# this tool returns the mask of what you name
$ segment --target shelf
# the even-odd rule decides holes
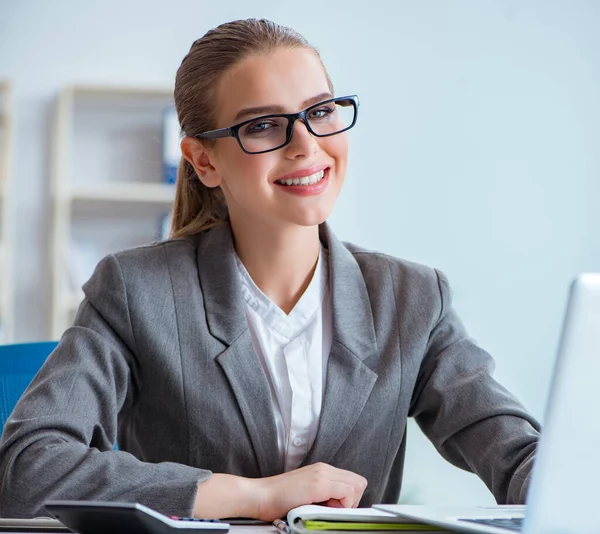
[[[113,182],[96,186],[77,187],[73,189],[69,196],[73,202],[83,201],[86,202],[119,202],[136,203],[159,204],[169,204],[173,202],[175,194],[175,186],[167,184],[156,184],[126,183]]]
[[[52,269],[51,338],[58,338],[69,326],[83,298],[80,288],[91,275],[97,262],[108,254],[156,241],[163,221],[175,200],[175,185],[162,183],[164,118],[173,101],[173,87],[111,86],[73,84],[62,89],[57,98],[53,128],[51,187],[53,203],[49,250]]]

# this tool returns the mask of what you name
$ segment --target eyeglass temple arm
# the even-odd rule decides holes
[[[231,128],[224,128],[220,129],[214,130],[194,135],[193,137],[200,139],[216,139],[220,138],[229,137],[233,135]]]

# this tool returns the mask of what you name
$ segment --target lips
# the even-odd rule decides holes
[[[283,192],[294,196],[306,198],[320,195],[321,194],[328,189],[331,168],[328,167],[313,174],[299,178],[290,178],[280,179],[273,184]],[[299,183],[303,180],[308,180],[308,184]],[[292,181],[291,185],[287,185],[289,181]],[[293,182],[300,182],[297,184]]]
[[[276,180],[276,182],[283,182],[284,180],[295,179],[299,179],[312,176],[320,171],[324,171],[329,168],[329,165],[313,165],[312,166],[297,170],[279,177]]]

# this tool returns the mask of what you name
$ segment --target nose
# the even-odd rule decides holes
[[[314,154],[318,149],[318,142],[316,137],[311,134],[303,120],[299,119],[294,122],[291,141],[286,147],[286,156],[291,158],[308,157]]]

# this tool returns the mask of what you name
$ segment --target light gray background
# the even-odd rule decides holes
[[[48,334],[48,296],[47,243],[49,140],[52,107],[57,90],[69,83],[170,86],[179,63],[193,41],[213,26],[231,19],[264,16],[299,30],[320,50],[339,93],[358,93],[361,99],[360,120],[351,137],[351,163],[345,188],[331,220],[338,236],[362,245],[444,269],[454,287],[456,305],[474,338],[497,358],[497,377],[541,418],[570,279],[580,271],[600,271],[600,2],[591,0],[535,1],[481,0],[429,1],[289,1],[105,0],[98,2],[23,0],[0,0],[0,78],[10,78],[16,90],[15,190],[17,339],[45,339]],[[403,501],[447,504],[493,502],[478,479],[444,463],[416,429],[412,428]]]

